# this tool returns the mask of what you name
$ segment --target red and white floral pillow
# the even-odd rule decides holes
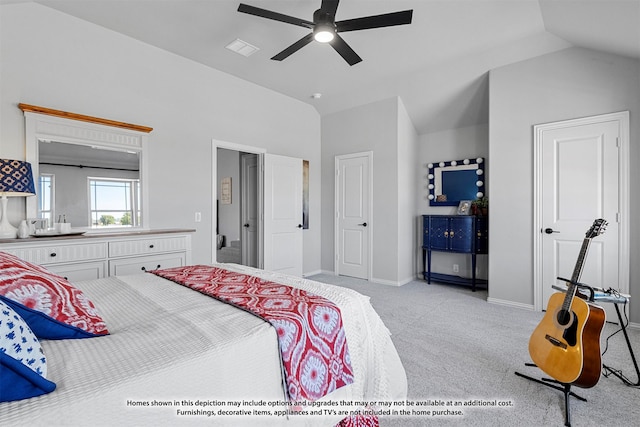
[[[94,304],[82,291],[74,287],[64,278],[48,271],[42,267],[27,262],[13,255],[0,251],[0,299],[15,310],[27,323],[37,337],[43,339],[64,339],[87,338],[109,334],[106,323],[98,313]]]

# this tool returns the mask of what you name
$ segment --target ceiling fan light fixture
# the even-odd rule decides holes
[[[328,24],[317,24],[313,30],[314,38],[317,41],[321,43],[327,43],[333,40],[335,35],[335,29],[332,25]]]

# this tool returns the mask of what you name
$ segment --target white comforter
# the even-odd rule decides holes
[[[204,411],[235,410],[227,403],[244,400],[279,402],[285,401],[282,383],[281,366],[275,331],[268,323],[248,313],[151,274],[150,273],[76,283],[98,307],[110,330],[109,336],[78,340],[42,341],[48,363],[49,379],[57,383],[57,390],[47,395],[18,402],[0,403],[0,419],[3,425],[94,425],[234,425],[335,425],[344,416],[331,414],[281,417],[179,415],[178,410],[199,410]],[[406,398],[407,385],[405,372],[386,328],[365,297],[351,290],[298,278],[235,265],[225,264],[220,266],[304,289],[332,300],[341,308],[356,382],[339,389],[322,399],[333,401],[398,401]],[[198,405],[196,401],[213,403],[213,407]],[[287,408],[280,406],[265,410],[281,410]],[[168,407],[155,402],[172,403]]]

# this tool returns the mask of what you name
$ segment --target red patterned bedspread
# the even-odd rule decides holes
[[[353,383],[353,373],[340,311],[336,305],[325,298],[300,289],[212,266],[196,265],[151,271],[152,273],[247,311],[271,323],[277,332],[289,398],[292,401],[306,400],[313,401],[341,387]]]

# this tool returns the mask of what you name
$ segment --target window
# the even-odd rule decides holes
[[[140,222],[140,199],[139,180],[135,179],[123,179],[93,178],[89,177],[90,207],[90,223],[92,228],[117,227],[132,227],[139,226]]]
[[[46,174],[42,173],[39,177],[37,194],[39,195],[38,202],[38,218],[46,218],[49,226],[53,226],[53,220],[55,213],[53,209],[55,176],[52,174]]]

